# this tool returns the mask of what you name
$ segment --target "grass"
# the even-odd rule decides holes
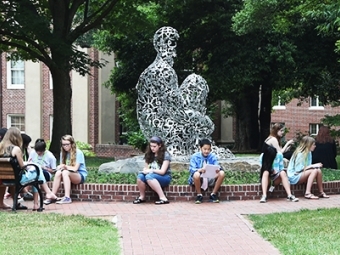
[[[2,255],[11,254],[21,255],[32,254],[47,254],[51,255],[68,254],[80,254],[84,255],[103,254],[113,255],[120,254],[120,248],[118,231],[110,222],[100,219],[93,219],[78,215],[66,216],[51,213],[47,214],[41,213],[16,213],[0,212],[0,229],[2,230],[0,248]]]
[[[338,226],[338,222],[340,222],[340,215],[338,207],[331,209],[324,209],[310,210],[304,209],[300,211],[291,213],[277,213],[265,215],[250,215],[249,218],[253,223],[256,230],[259,234],[279,249],[282,254],[287,255],[293,254],[296,255],[317,255],[324,254],[331,255],[340,254],[340,244],[339,240],[340,236],[340,229]]]

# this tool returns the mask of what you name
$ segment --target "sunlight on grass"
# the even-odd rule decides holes
[[[86,254],[90,255],[97,254],[120,255],[119,237],[118,232],[115,226],[107,221],[99,219],[90,219],[79,215],[65,216],[57,214],[0,212],[0,222],[1,236],[0,249],[2,255],[9,254],[23,255],[30,254],[46,254],[50,255],[57,254]]]
[[[258,233],[280,250],[281,253],[285,255],[295,255],[300,254],[317,255],[324,254],[331,255],[339,254],[340,248],[340,229],[338,225],[340,221],[340,209],[336,208],[330,209],[308,210],[304,209],[298,212],[288,213],[277,213],[265,215],[250,215],[249,218],[254,223],[254,227]]]

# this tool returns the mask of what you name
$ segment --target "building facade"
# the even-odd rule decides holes
[[[15,126],[26,133],[31,136],[33,141],[38,138],[43,138],[46,140],[50,140],[52,134],[53,112],[53,82],[49,70],[43,63],[39,62],[35,63],[31,61],[11,61],[6,59],[6,52],[1,55],[1,76],[0,115],[1,127],[7,127]],[[77,141],[85,142],[94,146],[97,144],[112,144],[117,143],[119,136],[119,121],[117,113],[117,105],[116,98],[109,89],[105,88],[102,84],[109,79],[110,73],[115,64],[114,55],[106,55],[93,49],[83,49],[94,59],[106,59],[107,65],[101,69],[91,68],[91,75],[82,76],[73,70],[71,73],[71,84],[73,93],[71,109],[72,113],[72,121],[73,135]]]
[[[332,115],[340,114],[340,107],[332,107],[329,105],[324,105],[319,101],[318,97],[311,97],[300,103],[298,99],[294,99],[287,104],[280,104],[280,99],[278,105],[273,106],[273,111],[271,117],[272,123],[284,123],[289,131],[286,135],[286,139],[291,139],[295,137],[297,133],[304,134],[308,134],[313,136],[317,134],[323,118],[327,115],[334,116]]]

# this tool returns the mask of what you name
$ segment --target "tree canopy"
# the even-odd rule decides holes
[[[61,136],[68,134],[72,134],[71,115],[71,103],[72,91],[70,79],[70,71],[74,70],[83,75],[87,74],[91,67],[100,67],[104,64],[96,60],[91,59],[88,54],[82,51],[77,48],[77,41],[81,39],[94,29],[99,28],[108,22],[116,22],[119,18],[119,12],[114,13],[114,6],[121,10],[124,6],[120,6],[118,0],[45,0],[40,1],[28,0],[0,1],[0,10],[1,14],[0,19],[1,24],[0,31],[0,46],[1,50],[10,53],[10,58],[43,62],[50,70],[53,81],[53,129],[52,140],[50,150],[55,154],[59,153],[59,143]]]

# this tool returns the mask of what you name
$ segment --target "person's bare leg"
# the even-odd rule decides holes
[[[157,179],[153,179],[151,180],[147,180],[147,182],[151,189],[155,191],[158,195],[160,200],[168,201],[167,200],[167,199],[160,184]]]
[[[142,181],[143,180],[137,179],[137,184],[140,194],[139,198],[142,200],[145,200],[145,198],[146,184]]]
[[[215,185],[213,189],[212,193],[216,195],[221,185],[222,184],[225,177],[225,172],[223,171],[219,171],[219,173],[217,175],[217,179],[215,183]]]
[[[4,202],[4,196],[6,192],[6,187],[2,186],[1,188],[0,186],[0,209],[7,209],[12,208],[9,205]]]
[[[320,169],[316,169],[314,170],[316,173],[316,180],[319,192],[321,193],[325,192],[323,190],[323,186],[322,173]]]
[[[281,181],[283,186],[286,191],[288,197],[290,197],[292,195],[290,187],[290,185],[287,175],[285,171],[281,171],[280,174],[280,176],[276,179],[274,183],[276,184],[274,185],[278,185]]]
[[[262,177],[261,182],[262,192],[262,196],[263,196],[267,197],[267,193],[269,182],[269,173],[268,171],[264,171]]]
[[[52,189],[52,193],[55,194],[57,194],[59,188],[61,183],[62,177],[62,173],[61,171],[57,171],[54,177],[53,185]]]
[[[38,192],[33,192],[33,210],[37,210],[39,207],[38,198],[38,194],[39,196]]]
[[[199,172],[195,172],[193,176],[193,178],[195,189],[197,194],[201,194],[201,185],[200,174]]]
[[[63,171],[62,174],[63,184],[65,193],[64,196],[66,197],[70,197],[71,183],[71,181],[69,175],[69,171]]]

